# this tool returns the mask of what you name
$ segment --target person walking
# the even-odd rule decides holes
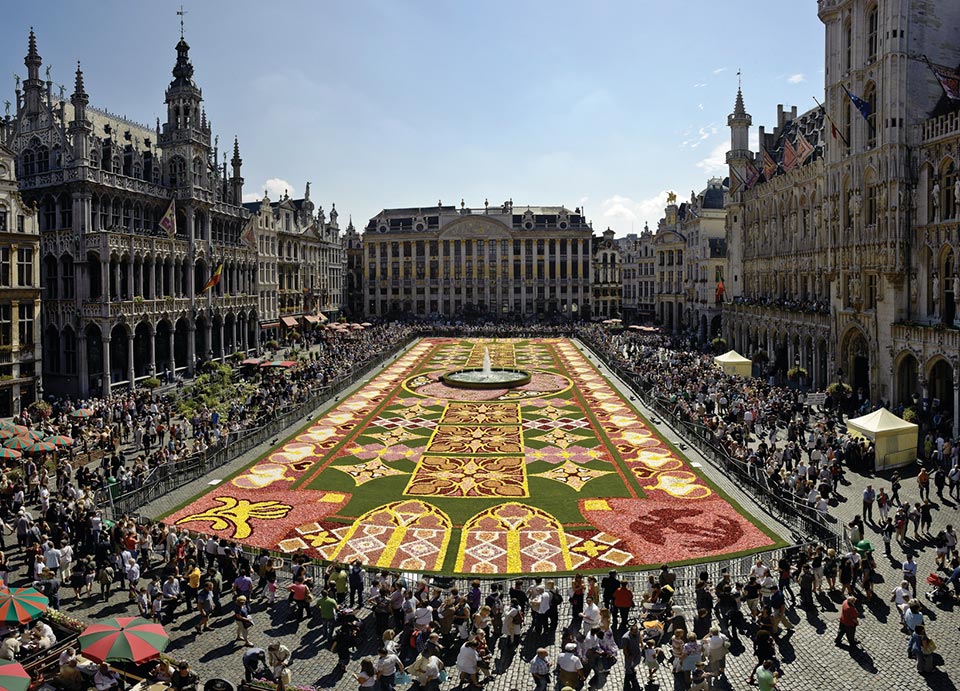
[[[865,521],[872,523],[873,521],[873,508],[876,498],[876,491],[873,489],[872,484],[868,484],[862,494],[862,516]]]
[[[535,684],[534,691],[547,691],[550,682],[551,664],[548,658],[548,650],[545,648],[538,648],[535,656],[530,664],[529,669]]]
[[[841,614],[838,625],[838,631],[834,642],[836,646],[840,647],[842,638],[846,636],[849,646],[853,649],[858,643],[855,637],[855,632],[859,622],[859,613],[856,607],[857,598],[853,596],[849,596],[844,602],[841,609]]]

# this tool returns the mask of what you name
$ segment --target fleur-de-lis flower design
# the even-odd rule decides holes
[[[224,530],[232,526],[235,530],[232,539],[242,539],[248,537],[253,532],[249,523],[249,519],[276,520],[284,518],[293,507],[274,500],[256,502],[227,496],[214,498],[223,505],[214,507],[202,512],[178,520],[177,524],[202,521],[210,521],[212,530]]]

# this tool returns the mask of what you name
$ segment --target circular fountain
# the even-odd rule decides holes
[[[509,389],[524,385],[530,382],[532,373],[516,369],[492,368],[489,349],[485,348],[481,369],[474,368],[455,370],[441,375],[440,379],[445,385],[455,388],[480,390],[497,389]]]

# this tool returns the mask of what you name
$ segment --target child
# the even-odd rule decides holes
[[[146,587],[141,586],[137,593],[136,600],[141,617],[149,619],[150,617],[151,605],[149,596]]]
[[[704,662],[696,662],[696,666],[691,675],[691,682],[690,691],[708,691],[708,681],[713,675],[705,671],[704,666]]]
[[[156,623],[161,623],[162,609],[164,604],[163,599],[162,592],[158,590],[154,593],[154,598],[152,603],[153,609],[153,618]]]
[[[662,651],[657,648],[653,638],[648,638],[643,649],[644,661],[648,671],[648,683],[652,684],[654,675],[659,670],[659,659],[662,655]]]

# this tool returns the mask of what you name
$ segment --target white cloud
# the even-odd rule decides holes
[[[703,103],[698,103],[697,107],[700,111],[704,110],[704,106]]]
[[[720,141],[710,152],[706,157],[695,164],[697,168],[701,169],[706,175],[725,175],[728,170],[726,163],[726,154],[730,147],[729,141]]]
[[[798,84],[803,82],[806,80],[803,73],[797,73],[788,77],[787,81],[792,84]]]
[[[601,215],[603,219],[603,225],[617,225],[623,228],[633,227],[634,232],[641,232],[644,223],[649,223],[654,229],[658,219],[662,216],[666,203],[668,191],[664,190],[649,198],[637,201],[625,196],[615,195],[604,200],[601,204]]]
[[[729,68],[725,67],[721,67],[713,70],[712,71],[713,75],[718,75],[727,70]]]
[[[263,197],[264,190],[272,201],[277,201],[286,193],[296,197],[295,188],[291,183],[283,179],[277,178],[270,178],[263,183],[253,192],[248,193],[243,195],[243,202],[261,201]]]
[[[707,86],[707,84],[705,83],[699,82],[701,83],[695,83],[693,84],[693,88],[699,88]]]

